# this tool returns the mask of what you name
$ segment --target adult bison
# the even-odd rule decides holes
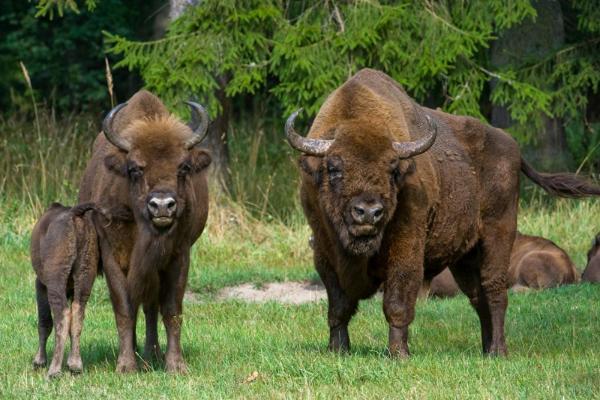
[[[581,278],[583,281],[590,282],[600,283],[600,232],[595,238],[589,251],[587,256],[588,262],[586,267],[583,273]]]
[[[574,264],[566,252],[550,240],[537,236],[523,235],[518,231],[512,248],[508,272],[507,283],[509,287],[518,290],[524,288],[543,289],[555,287],[562,285],[575,283],[580,279]],[[425,281],[423,291],[432,297],[451,297],[458,294],[460,290],[449,269],[446,268],[429,282]]]
[[[461,289],[468,296],[480,319],[483,351],[492,354],[506,355],[504,322],[507,305],[507,272],[512,245],[515,237],[519,182],[519,170],[550,193],[566,196],[600,195],[600,189],[567,174],[539,174],[522,159],[516,142],[507,134],[470,117],[456,116],[423,107],[415,103],[394,80],[381,72],[366,69],[357,73],[328,97],[315,119],[306,139],[295,133],[294,124],[298,112],[292,113],[286,124],[286,135],[291,146],[305,154],[299,158],[302,172],[301,201],[314,235],[314,264],[326,287],[329,303],[330,350],[349,350],[348,322],[357,309],[358,301],[372,295],[384,283],[383,309],[389,326],[389,350],[393,356],[408,357],[408,327],[414,317],[415,302],[424,276],[432,276],[449,266]]]
[[[509,274],[508,280],[509,286],[515,288],[524,287],[536,289],[542,289],[556,287],[561,285],[577,283],[579,279],[579,274],[574,264],[567,253],[553,242],[542,237],[526,235],[517,232],[517,237],[514,244],[510,259]]]
[[[210,154],[197,146],[205,135],[208,124],[208,114],[199,104],[188,102],[192,112],[192,123],[186,125],[170,114],[158,98],[146,91],[140,91],[126,103],[117,106],[109,112],[103,123],[103,133],[99,134],[94,144],[93,154],[80,185],[79,202],[92,202],[106,208],[125,206],[132,210],[134,217],[132,222],[111,223],[99,231],[100,254],[112,301],[119,337],[119,352],[116,371],[123,372],[136,370],[135,347],[135,326],[138,308],[142,304],[146,321],[145,352],[147,356],[160,354],[157,330],[157,321],[159,308],[167,332],[166,371],[183,372],[187,369],[181,353],[180,338],[182,319],[182,301],[187,281],[191,247],[204,229],[208,211],[208,200],[206,168],[211,162]]]

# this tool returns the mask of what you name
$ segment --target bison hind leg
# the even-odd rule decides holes
[[[37,277],[35,284],[38,315],[38,325],[39,347],[33,361],[34,368],[41,368],[46,366],[47,362],[47,352],[46,350],[47,340],[53,328],[53,321],[51,313],[50,305],[48,301],[48,296],[47,289]]]

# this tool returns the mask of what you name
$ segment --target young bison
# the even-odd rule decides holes
[[[36,276],[36,293],[38,312],[39,349],[33,361],[34,367],[38,368],[47,365],[46,343],[54,324],[55,330],[55,349],[47,377],[54,377],[60,374],[64,352],[65,339],[69,333],[71,338],[71,349],[67,364],[71,372],[78,373],[82,371],[79,341],[83,323],[85,307],[98,271],[99,254],[96,231],[91,219],[85,219],[86,212],[94,210],[110,221],[114,217],[121,219],[128,219],[125,211],[111,216],[97,208],[91,203],[82,204],[72,208],[54,202],[46,211],[33,228],[31,243],[31,260]],[[67,298],[73,300],[69,308]]]
[[[600,232],[594,240],[592,244],[592,247],[588,253],[588,263],[582,275],[581,279],[584,281],[591,282],[600,283]]]
[[[508,274],[508,284],[512,289],[524,288],[545,289],[578,282],[578,273],[573,263],[567,253],[553,242],[541,237],[525,235],[518,232],[512,249]],[[429,282],[424,282],[423,292],[428,293],[429,297],[453,297],[459,293],[459,288],[451,274],[450,270],[446,268]]]

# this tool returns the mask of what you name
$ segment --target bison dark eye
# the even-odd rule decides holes
[[[329,167],[328,170],[329,179],[333,181],[336,180],[338,180],[342,178],[342,171],[336,168]]]
[[[188,163],[184,163],[180,165],[178,171],[178,175],[181,177],[183,177],[191,172],[192,168],[190,164]]]
[[[143,170],[137,166],[131,165],[133,166],[129,166],[128,171],[128,173],[131,179],[139,179],[143,174]]]
[[[399,169],[400,168],[395,168],[392,172],[392,177],[395,183],[399,183],[401,181],[402,177],[401,173]]]

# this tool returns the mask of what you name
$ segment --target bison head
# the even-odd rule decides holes
[[[359,119],[347,120],[335,126],[329,133],[334,139],[318,139],[304,138],[296,133],[293,126],[299,110],[290,116],[286,124],[286,134],[288,141],[292,147],[304,153],[300,160],[301,167],[317,189],[319,206],[335,231],[345,251],[353,255],[370,257],[379,250],[385,228],[396,211],[398,194],[404,183],[406,176],[412,172],[414,164],[410,158],[424,152],[432,146],[437,134],[437,128],[427,115],[425,138],[412,142],[394,142],[386,132],[380,132],[380,128]]]
[[[128,103],[120,104],[110,111],[102,123],[103,131],[108,141],[119,149],[105,157],[105,164],[109,170],[128,179],[130,202],[137,219],[145,221],[154,233],[167,233],[176,223],[186,207],[187,196],[186,181],[206,168],[211,162],[210,153],[196,146],[206,136],[208,125],[208,114],[202,106],[193,102],[187,102],[192,112],[192,121],[188,126],[169,114],[135,119],[119,132],[114,129],[114,118]]]

